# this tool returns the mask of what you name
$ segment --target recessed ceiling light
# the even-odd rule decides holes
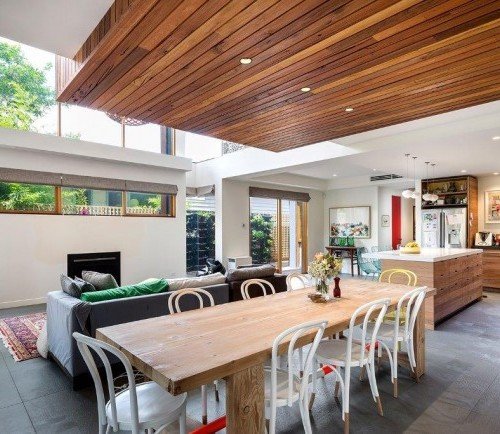
[[[466,169],[462,169],[461,172],[461,173],[465,173],[468,171]]]
[[[331,176],[336,177],[337,177],[337,174],[334,174]]]
[[[345,110],[346,112],[350,112],[354,111],[354,108],[350,107],[346,107]]]
[[[300,91],[304,92],[308,92],[312,89],[309,87],[304,87],[300,89],[302,90]]]
[[[500,140],[500,136],[495,136],[491,138],[493,139],[491,140]]]
[[[494,172],[493,175],[499,175],[499,172]]]
[[[252,61],[252,59],[250,58],[241,58],[240,61],[240,63],[246,65],[251,63]]]
[[[374,171],[377,171],[377,169],[375,168],[371,169]]]

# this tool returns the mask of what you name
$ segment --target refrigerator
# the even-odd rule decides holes
[[[467,248],[467,207],[462,208],[447,208],[422,211],[422,247],[427,248]]]

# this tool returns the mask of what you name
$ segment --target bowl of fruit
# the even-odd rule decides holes
[[[400,252],[406,254],[418,254],[421,252],[420,247],[418,243],[414,241],[408,243],[403,247],[401,247]]]

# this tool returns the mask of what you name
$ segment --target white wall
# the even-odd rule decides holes
[[[317,251],[323,251],[325,245],[322,231],[323,225],[323,192],[295,188],[291,189],[281,185],[273,185],[266,183],[246,182],[224,179],[216,187],[216,254],[218,258],[222,258],[226,263],[227,257],[236,256],[249,256],[250,244],[249,221],[249,186],[308,192],[312,198],[308,205],[308,256],[309,260]]]
[[[487,231],[496,234],[500,233],[500,224],[485,223],[485,191],[492,190],[500,190],[500,175],[496,176],[478,177],[478,231]]]
[[[0,166],[32,170],[40,170],[91,176],[98,176],[175,184],[180,188],[177,198],[177,214],[176,218],[133,217],[48,216],[42,215],[0,214],[0,308],[43,302],[47,292],[60,288],[59,275],[66,272],[67,253],[80,253],[110,251],[121,251],[122,263],[122,284],[129,284],[150,277],[170,277],[184,275],[186,262],[185,243],[185,171],[163,167],[165,160],[158,154],[159,165],[137,164],[110,159],[104,160],[70,155],[66,153],[30,150],[14,147],[10,148],[1,146],[0,151]],[[59,145],[66,139],[54,138]],[[128,156],[128,151],[122,149],[121,155]],[[104,153],[109,146],[101,145]],[[79,144],[85,150],[85,141]],[[75,141],[65,140],[73,145]],[[155,159],[150,154],[147,159]]]

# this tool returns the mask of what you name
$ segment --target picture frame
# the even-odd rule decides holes
[[[500,190],[489,190],[485,192],[485,223],[490,224],[500,224]]]
[[[381,227],[390,227],[390,216],[388,215],[382,215],[381,218]]]
[[[351,207],[335,207],[329,208],[329,233],[330,237],[350,237],[367,239],[371,238],[371,206],[353,206]]]

